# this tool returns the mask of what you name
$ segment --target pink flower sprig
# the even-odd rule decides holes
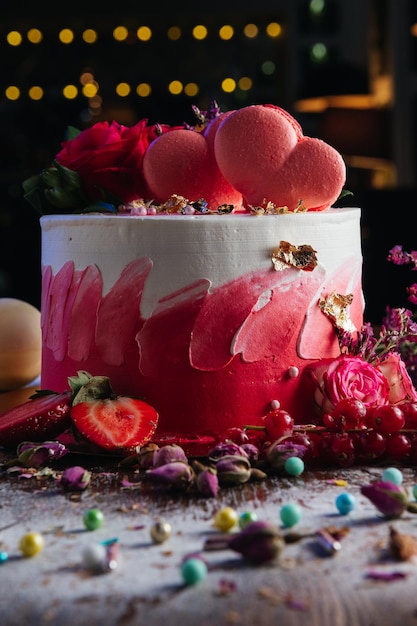
[[[375,364],[379,363],[391,353],[396,352],[401,353],[402,344],[406,341],[417,342],[417,325],[412,318],[412,312],[404,308],[393,308],[387,307],[383,323],[377,336],[375,336],[375,331],[370,323],[365,323],[355,337],[349,331],[338,330],[338,339],[342,354],[348,354],[351,356],[359,356],[370,363]]]
[[[387,259],[389,261],[396,265],[412,265],[411,271],[417,271],[417,251],[412,250],[411,252],[404,251],[402,246],[396,245],[389,251]],[[407,287],[408,299],[412,304],[417,305],[417,283],[414,283]]]
[[[388,255],[387,260],[397,265],[401,265],[412,264],[415,271],[417,268],[417,251],[406,252],[401,245],[396,245],[389,251]]]

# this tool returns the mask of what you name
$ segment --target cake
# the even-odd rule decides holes
[[[43,389],[66,389],[68,377],[81,370],[110,377],[116,393],[142,397],[159,411],[159,434],[199,435],[221,433],[231,427],[259,423],[275,400],[300,423],[313,421],[311,399],[304,391],[303,370],[314,361],[341,353],[332,322],[317,304],[333,292],[355,295],[350,308],[351,321],[359,328],[362,322],[360,211],[357,207],[316,212],[275,215],[165,215],[159,216],[57,215],[41,217],[43,282],[42,297],[43,359],[41,381]],[[317,265],[311,271],[284,264],[275,270],[273,256],[284,240],[299,248],[306,244],[316,251]]]
[[[360,208],[332,208],[345,184],[346,170],[341,154],[323,141],[304,136],[300,125],[287,111],[273,105],[254,105],[222,114],[214,102],[207,113],[197,110],[197,127],[148,126],[145,119],[131,128],[101,122],[64,141],[52,167],[26,185],[27,198],[40,204],[42,236],[42,328],[43,344],[41,388],[62,391],[77,370],[110,377],[116,394],[136,396],[153,406],[159,415],[157,436],[182,439],[216,435],[247,424],[260,425],[269,410],[279,407],[289,412],[298,424],[314,420],[312,394],[305,372],[313,363],[340,355],[334,319],[334,300],[349,330],[359,329],[363,322]]]

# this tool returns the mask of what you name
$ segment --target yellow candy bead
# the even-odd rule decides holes
[[[25,557],[32,557],[36,555],[41,552],[44,547],[44,539],[42,535],[38,532],[29,532],[22,537],[20,541],[19,546],[20,550]]]
[[[238,514],[233,508],[229,507],[225,507],[217,512],[214,518],[214,526],[222,532],[226,532],[232,529],[238,522]]]

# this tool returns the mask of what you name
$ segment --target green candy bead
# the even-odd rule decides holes
[[[238,524],[241,529],[245,528],[247,525],[253,522],[258,520],[258,517],[256,513],[252,512],[245,512],[240,515],[238,520]]]
[[[184,581],[187,585],[192,585],[196,584],[200,582],[206,577],[207,573],[207,567],[205,563],[200,558],[192,557],[185,560],[182,565],[181,570],[182,577]]]
[[[403,481],[403,476],[402,472],[398,469],[394,467],[389,467],[383,470],[382,479],[384,481],[391,482],[397,485],[401,485]]]
[[[304,463],[302,459],[294,456],[295,457],[289,457],[285,462],[284,468],[287,473],[292,476],[300,476],[303,472],[305,467]]]
[[[85,527],[89,530],[95,530],[99,528],[103,525],[104,521],[104,516],[102,512],[98,509],[93,508],[86,511],[83,516],[83,520]]]
[[[301,508],[298,504],[292,503],[288,503],[281,508],[280,513],[280,518],[285,527],[291,527],[297,524],[300,520],[302,516],[302,512]]]

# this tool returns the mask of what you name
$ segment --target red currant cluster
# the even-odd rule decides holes
[[[306,450],[303,460],[313,466],[335,466],[347,467],[357,463],[394,461],[406,464],[417,464],[417,402],[404,403],[400,406],[388,405],[379,406],[369,409],[360,401],[352,398],[343,400],[329,413],[324,414],[320,425],[296,425],[288,412],[281,409],[271,410],[264,418],[264,427],[230,428],[223,437],[240,445],[249,442],[256,445],[260,452],[277,440],[290,444],[303,446]]]

